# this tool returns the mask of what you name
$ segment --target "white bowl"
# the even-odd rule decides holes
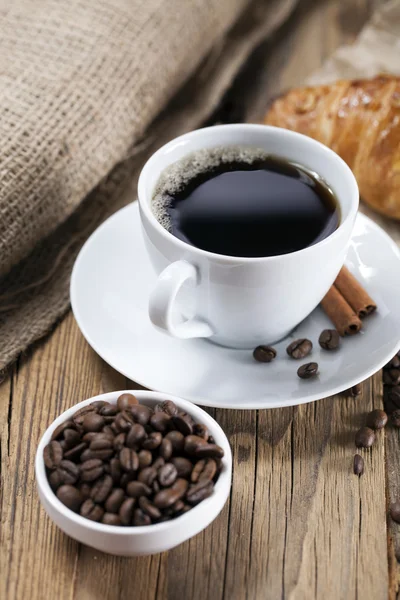
[[[232,466],[232,457],[229,443],[222,429],[210,415],[192,403],[170,395],[156,392],[127,390],[103,394],[81,402],[64,412],[48,427],[39,444],[35,462],[35,472],[40,499],[48,515],[62,531],[78,541],[101,551],[115,555],[128,556],[146,555],[166,551],[196,535],[211,523],[221,511],[230,493]],[[223,467],[211,496],[200,503],[188,512],[170,521],[145,526],[131,527],[113,526],[91,521],[73,512],[61,503],[52,490],[48,482],[43,457],[43,451],[56,427],[71,417],[77,410],[94,401],[102,400],[115,404],[121,393],[133,393],[141,404],[152,406],[164,400],[172,400],[181,410],[190,414],[196,422],[204,423],[217,444],[224,449]]]

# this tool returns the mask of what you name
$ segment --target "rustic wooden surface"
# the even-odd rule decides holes
[[[68,538],[51,523],[40,506],[35,488],[33,463],[37,444],[44,430],[58,414],[80,400],[108,390],[137,387],[106,365],[87,345],[70,313],[49,338],[21,357],[0,390],[1,463],[2,467],[0,599],[116,599],[243,600],[274,599],[377,600],[396,597],[398,574],[398,528],[386,523],[387,503],[400,492],[398,433],[390,429],[380,435],[373,449],[365,452],[366,474],[359,479],[352,474],[353,435],[367,411],[382,406],[382,385],[380,373],[364,383],[360,398],[334,397],[304,406],[270,411],[211,411],[229,436],[234,456],[233,484],[230,500],[215,522],[195,538],[166,554],[133,559],[113,558],[85,547]],[[227,100],[234,97],[246,118],[257,121],[263,114],[268,97],[282,89],[301,82],[337,45],[353,39],[379,0],[333,0],[302,8],[280,34],[273,48],[264,44],[242,74]]]

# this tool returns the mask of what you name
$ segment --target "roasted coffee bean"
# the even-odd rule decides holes
[[[103,427],[102,432],[103,434],[108,436],[109,438],[113,440],[114,439],[116,434],[115,433],[110,425],[107,425]]]
[[[48,476],[49,484],[53,491],[56,491],[60,485],[62,485],[64,482],[61,477],[60,471],[56,470],[51,472]]]
[[[76,429],[76,425],[75,424],[72,420],[68,420],[58,426],[54,431],[51,437],[51,440],[57,440],[61,438],[63,434],[63,432],[67,429]]]
[[[176,456],[177,457],[172,457],[170,462],[176,467],[178,477],[187,478],[190,476],[193,468],[193,465],[191,461],[184,457]]]
[[[114,437],[113,443],[113,447],[115,451],[119,453],[125,445],[126,438],[126,434],[124,433],[120,433]]]
[[[142,443],[142,448],[145,449],[149,450],[153,450],[160,446],[161,443],[163,438],[162,439],[162,434],[159,432],[153,432],[149,434],[149,435]]]
[[[368,448],[372,446],[375,441],[376,437],[374,430],[368,427],[363,427],[355,434],[355,445],[360,448]]]
[[[83,500],[85,500],[90,497],[91,489],[91,485],[87,483],[81,483],[79,486],[79,490],[82,496]]]
[[[137,481],[132,481],[127,484],[126,492],[127,491],[128,496],[135,498],[139,498],[141,496],[147,496],[151,494],[151,488],[147,486],[147,485],[141,482]]]
[[[156,469],[153,466],[145,468],[138,473],[138,481],[142,482],[151,487],[153,483],[157,476],[157,469]]]
[[[384,370],[393,369],[399,369],[400,367],[400,357],[397,355],[395,355],[383,368]]]
[[[62,460],[57,468],[58,474],[59,472],[60,482],[63,483],[72,485],[76,483],[78,479],[80,474],[80,467],[71,461],[67,460]]]
[[[117,433],[123,432],[127,433],[135,422],[133,416],[129,413],[127,411],[123,411],[116,416],[113,425],[112,423],[112,428],[116,430]]]
[[[208,443],[213,444],[215,443],[215,441],[213,437],[211,436],[209,436],[208,441]]]
[[[146,526],[151,525],[151,520],[148,514],[147,514],[140,509],[136,509],[134,510],[133,521],[133,525],[138,526]]]
[[[81,468],[81,472],[80,476],[82,481],[89,482],[95,481],[97,479],[103,474],[104,470],[104,463],[99,459],[91,459],[82,463]]]
[[[110,513],[105,513],[100,521],[104,524],[109,525],[118,526],[122,524],[121,521],[120,517],[116,514]]]
[[[254,349],[253,354],[254,359],[259,362],[266,363],[270,363],[276,357],[277,353],[274,347],[264,345],[260,345]]]
[[[164,487],[169,487],[174,483],[178,476],[176,467],[171,463],[167,463],[162,466],[158,472],[158,480],[160,484]]]
[[[136,422],[131,428],[128,433],[126,437],[126,446],[132,449],[137,449],[143,441],[147,436],[146,432],[143,426]]]
[[[391,415],[391,421],[394,427],[400,428],[400,410],[395,410]]]
[[[56,468],[61,462],[63,458],[63,450],[59,442],[60,441],[53,440],[44,448],[43,455],[43,459],[46,467],[52,470]]]
[[[95,451],[111,451],[111,454],[108,456],[112,456],[114,450],[114,446],[113,441],[110,437],[100,433],[94,437],[89,446],[90,450]]]
[[[176,431],[171,431],[166,434],[165,439],[171,440],[173,451],[176,454],[183,451],[184,447],[184,441],[185,439],[183,434],[179,431],[174,430]]]
[[[383,372],[383,381],[385,385],[392,386],[396,386],[400,384],[400,369],[390,369]]]
[[[349,391],[351,396],[356,397],[360,395],[362,391],[362,385],[360,384],[356,384],[356,385],[352,387]]]
[[[97,504],[95,504],[91,498],[86,499],[80,507],[80,515],[84,517],[93,521],[100,522],[104,514],[104,509]]]
[[[205,439],[207,441],[209,437],[209,435],[208,428],[203,424],[198,424],[196,423],[193,427],[193,431],[194,435],[198,436]]]
[[[113,487],[113,481],[111,475],[104,475],[95,482],[92,488],[90,496],[94,502],[99,503],[103,503],[107,499],[111,492]]]
[[[130,406],[130,412],[135,422],[136,422],[144,426],[148,423],[153,412],[150,407],[143,405]]]
[[[217,472],[217,465],[214,459],[201,459],[195,464],[191,474],[191,479],[192,483],[196,483],[204,479],[211,480],[213,479]]]
[[[295,359],[300,359],[304,358],[309,355],[311,351],[313,346],[311,341],[303,338],[295,340],[291,343],[289,345],[286,349],[287,354],[291,357]]]
[[[162,458],[167,461],[171,458],[173,451],[172,443],[169,439],[165,438],[164,437],[159,448],[159,453]]]
[[[112,513],[118,513],[121,506],[125,498],[125,491],[121,488],[114,488],[111,492],[107,499],[105,503],[105,508],[107,512]]]
[[[115,416],[118,412],[119,411],[118,406],[114,404],[108,403],[100,409],[99,414],[100,414],[105,417]]]
[[[171,418],[174,425],[177,430],[181,432],[185,436],[193,434],[193,421],[188,413],[181,412]]]
[[[85,415],[91,412],[97,412],[96,406],[95,408],[92,403],[88,405],[84,406],[76,411],[73,416],[73,419],[77,419],[81,417],[83,418]]]
[[[377,409],[370,412],[367,416],[366,425],[372,429],[377,430],[384,428],[387,424],[388,418],[387,414],[383,410]]]
[[[162,432],[166,432],[168,429],[168,425],[170,421],[171,417],[166,413],[162,411],[161,412],[157,412],[152,415],[150,419],[150,425],[157,431]]]
[[[354,457],[353,467],[353,471],[355,475],[359,475],[363,474],[364,470],[364,459],[358,454],[357,453]]]
[[[314,362],[310,362],[303,365],[299,367],[298,371],[297,369],[297,374],[300,378],[304,379],[308,379],[314,377],[318,374],[318,364]]]
[[[161,458],[160,455],[153,463],[152,467],[157,470],[163,466],[165,463],[165,461],[162,456]]]
[[[83,435],[82,440],[88,444],[90,444],[90,442],[99,434],[96,432],[88,432]]]
[[[151,465],[153,458],[152,453],[148,450],[142,450],[138,453],[139,463],[139,469],[143,469]]]
[[[158,519],[161,517],[161,513],[159,509],[147,498],[143,496],[139,498],[138,503],[140,508],[154,520]]]
[[[133,450],[129,448],[123,448],[119,454],[119,458],[121,465],[122,469],[128,473],[136,471],[139,467],[139,461],[137,453]]]
[[[189,504],[195,505],[211,495],[213,491],[214,485],[212,481],[207,480],[203,480],[190,487],[186,493],[186,499]]]
[[[65,447],[66,449],[70,449],[78,445],[81,441],[81,437],[80,433],[76,430],[72,429],[65,429],[64,432],[64,436]]]
[[[154,493],[158,493],[160,491],[161,487],[158,481],[156,480],[155,479],[152,485],[152,489]]]
[[[224,449],[219,446],[215,444],[208,444],[208,443],[201,446],[198,446],[194,453],[196,458],[222,458],[224,455]]]
[[[104,417],[94,412],[89,412],[84,418],[82,423],[82,427],[85,432],[99,432],[105,424]]]
[[[119,411],[123,411],[127,408],[136,405],[140,404],[139,403],[136,397],[132,394],[128,393],[124,393],[118,397],[117,403],[117,407]]]
[[[398,523],[400,523],[400,501],[396,501],[391,504],[389,509],[390,515],[392,519],[393,520]]]
[[[136,472],[133,472],[129,473],[124,473],[121,478],[120,483],[121,487],[126,488],[127,485],[132,481],[136,481],[137,479],[137,474]]]
[[[188,504],[184,504],[184,505],[181,512],[183,514],[187,512],[192,509],[192,506]]]
[[[400,386],[384,386],[384,404],[386,412],[391,413],[395,410],[400,409]]]
[[[126,498],[121,505],[119,511],[119,516],[123,525],[131,525],[133,517],[134,507],[135,507],[136,499],[132,498]]]
[[[112,458],[110,461],[110,472],[111,476],[113,479],[114,483],[118,483],[122,475],[122,471],[120,462],[118,458]]]
[[[71,510],[75,512],[78,512],[83,500],[81,493],[75,486],[69,485],[63,485],[59,487],[56,494],[58,499],[66,506]]]
[[[188,435],[185,439],[184,445],[184,449],[185,453],[191,456],[195,455],[196,452],[199,447],[207,444],[206,440],[204,438],[194,435]]]
[[[170,400],[165,400],[167,401],[162,402],[160,406],[162,411],[169,415],[169,416],[173,416],[177,414],[178,413],[178,409],[174,402]]]
[[[76,461],[80,458],[83,452],[87,449],[87,444],[84,442],[82,442],[71,448],[64,453],[64,458],[69,460]]]
[[[107,401],[102,400],[98,400],[93,402],[90,404],[91,407],[98,412],[101,408],[109,404]]]
[[[172,515],[173,514],[174,514],[182,512],[184,510],[185,504],[181,499],[179,499],[167,510],[170,510]]]
[[[340,337],[337,331],[333,329],[324,329],[320,335],[318,340],[321,347],[326,350],[335,350],[339,347],[340,341]]]
[[[161,509],[166,508],[173,505],[176,501],[183,497],[188,487],[188,483],[186,480],[179,478],[175,482],[171,487],[164,489],[157,493],[153,501],[156,506]]]

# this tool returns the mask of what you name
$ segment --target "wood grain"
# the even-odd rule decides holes
[[[363,421],[366,411],[383,406],[380,374],[364,383],[361,397],[335,397],[304,406],[270,411],[210,411],[228,434],[232,447],[234,463],[231,497],[217,520],[200,535],[163,555],[133,559],[111,557],[73,542],[53,525],[40,507],[35,487],[33,466],[36,447],[44,430],[57,415],[80,400],[108,390],[136,387],[101,361],[83,339],[70,313],[53,334],[22,357],[0,389],[1,465],[0,598],[42,600],[50,599],[107,600],[135,598],[142,600],[206,600],[347,599],[379,600],[395,594],[397,582],[398,531],[393,529],[387,557],[386,499],[400,494],[398,431],[381,434],[372,450],[364,451],[367,472],[360,479],[352,474],[354,432]],[[283,88],[301,82],[339,44],[352,39],[377,3],[357,0],[332,0],[320,3],[305,3],[275,41],[260,48],[231,90],[232,98],[239,98],[247,120],[260,120],[269,97]]]

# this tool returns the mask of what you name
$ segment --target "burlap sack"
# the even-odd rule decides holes
[[[44,334],[67,309],[69,277],[73,261],[82,243],[99,222],[132,197],[120,195],[127,184],[134,186],[138,169],[150,152],[170,138],[198,125],[211,112],[243,62],[257,43],[275,29],[287,16],[297,0],[101,0],[12,0],[0,8],[0,277],[0,369],[4,368],[18,353]]]

